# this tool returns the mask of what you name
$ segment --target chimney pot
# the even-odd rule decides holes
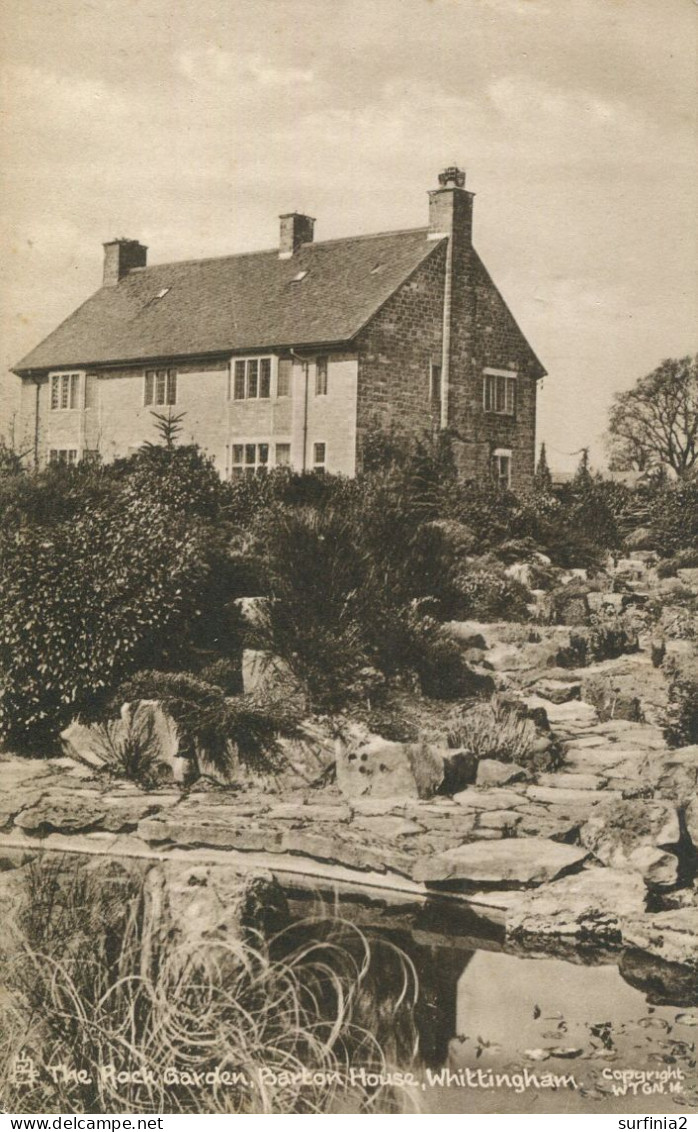
[[[291,258],[303,243],[313,243],[315,221],[312,217],[295,212],[280,215],[280,230],[279,259]]]
[[[118,238],[104,244],[104,262],[103,285],[108,286],[118,284],[132,269],[146,266],[148,249],[137,240]]]
[[[453,166],[445,169],[438,176],[439,188],[429,191],[429,239],[435,239],[447,236],[453,240],[454,250],[460,251],[470,246],[472,241],[472,219],[474,194],[465,189],[465,171]]]

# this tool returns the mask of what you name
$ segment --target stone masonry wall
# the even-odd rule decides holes
[[[449,405],[449,423],[454,433],[456,454],[462,471],[468,477],[480,478],[488,474],[495,448],[512,449],[512,488],[518,490],[529,486],[534,472],[535,452],[536,377],[540,372],[539,363],[474,249],[465,247],[455,264],[452,309],[451,362],[451,387]],[[484,411],[483,370],[487,367],[511,371],[517,373],[517,400],[515,416],[506,416]]]
[[[512,450],[512,486],[516,491],[530,485],[534,470],[535,450],[536,378],[540,365],[472,246],[456,241],[453,272],[449,422],[455,441],[455,454],[464,476],[482,478],[491,473],[493,450],[503,448]],[[443,302],[446,241],[436,247],[432,256],[410,277],[371,321],[358,338],[359,368],[357,431],[359,464],[362,445],[372,424],[387,428],[394,424],[418,437],[439,425],[439,403],[431,400],[430,373],[431,364],[441,364]],[[517,408],[513,418],[483,411],[483,368],[507,369],[517,374]]]
[[[386,430],[393,424],[417,436],[438,425],[439,405],[431,403],[430,390],[431,364],[441,364],[443,299],[446,241],[435,245],[433,254],[423,263],[378,312],[357,338],[359,361],[357,421],[358,462],[360,467],[362,448],[368,432],[374,424]]]

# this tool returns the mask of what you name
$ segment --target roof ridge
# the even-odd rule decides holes
[[[154,263],[145,267],[132,269],[128,274],[138,276],[155,269],[170,267],[186,266],[192,264],[205,263],[267,255],[273,255],[278,256],[278,247],[270,248],[212,256]],[[327,240],[309,242],[301,245],[301,248],[318,247],[336,244],[362,241],[391,236],[425,233],[429,230],[425,225],[421,227],[361,234],[353,236],[339,237]]]

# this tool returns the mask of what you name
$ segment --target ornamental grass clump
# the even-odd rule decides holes
[[[416,1032],[411,1018],[418,991],[414,966],[396,946],[370,937],[341,918],[321,916],[295,923],[266,938],[252,928],[227,938],[198,938],[196,943],[183,944],[166,906],[158,909],[134,874],[108,877],[78,863],[68,872],[64,861],[31,865],[24,890],[19,936],[2,957],[6,1023],[0,1037],[0,1072],[8,1083],[3,1102],[10,1111],[78,1113],[293,1113],[401,1111],[417,1103],[408,1090],[350,1080],[349,1068],[359,1066],[374,1074],[413,1064],[416,1054]],[[44,1070],[31,1087],[13,1088],[11,1069],[21,1051],[30,1052],[38,1064],[71,1066],[77,1072],[72,1081]]]
[[[537,730],[534,722],[502,702],[499,697],[494,696],[487,702],[483,702],[461,709],[453,718],[447,734],[449,747],[457,749],[462,748],[473,754],[478,760],[494,759],[507,763],[517,763],[525,766],[532,756]]]

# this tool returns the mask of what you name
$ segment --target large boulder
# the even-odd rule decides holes
[[[520,901],[509,910],[506,921],[506,936],[530,944],[541,945],[571,942],[577,945],[612,945],[621,943],[623,919],[644,912],[646,889],[639,874],[623,873],[610,869],[592,867],[566,876],[525,893]]]
[[[202,948],[210,948],[217,943],[223,945],[216,958],[235,965],[241,961],[235,945],[248,939],[254,941],[256,933],[278,930],[288,918],[286,897],[270,873],[241,873],[226,865],[192,864],[180,861],[163,861],[149,870],[144,884],[145,908],[144,920],[149,931],[144,933],[144,967],[147,971],[149,959],[157,956],[156,944],[167,940],[168,952],[174,956],[181,954],[183,959]]]
[[[344,796],[349,798],[366,797],[400,797],[409,798],[428,797],[434,794],[443,781],[444,769],[443,755],[428,744],[409,744],[387,740],[378,735],[352,727],[336,743],[336,769],[337,785]]]
[[[689,804],[698,794],[698,744],[677,749],[651,752],[644,763],[642,770],[644,781],[654,789],[656,793],[681,807]]]
[[[667,849],[676,847],[680,837],[679,815],[675,807],[665,802],[640,799],[619,800],[609,799],[597,805],[580,831],[580,842],[593,853],[596,858],[611,867],[640,873],[649,887],[669,887],[676,883],[678,874],[678,858]]]
[[[507,838],[500,841],[478,841],[465,844],[430,858],[418,861],[413,874],[415,880],[433,884],[463,887],[521,888],[544,883],[581,866],[588,855],[585,849],[540,838]]]
[[[478,762],[476,781],[477,787],[497,787],[504,786],[510,783],[520,781],[528,777],[528,773],[525,768],[515,763],[508,763],[495,759],[483,759]]]
[[[698,972],[698,907],[668,911],[652,915],[648,914],[628,921],[624,926],[623,933],[624,942],[629,946],[647,953],[669,963],[674,963]]]
[[[644,951],[629,946],[621,954],[619,965],[619,972],[624,981],[641,992],[650,1005],[670,1005],[684,1008],[698,1006],[698,981],[695,970],[683,964],[670,962]]]

